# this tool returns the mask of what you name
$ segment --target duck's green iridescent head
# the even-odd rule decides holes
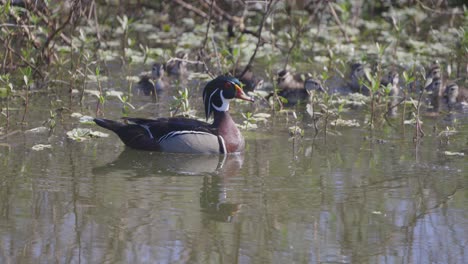
[[[241,87],[242,85],[238,79],[230,76],[221,75],[206,84],[203,93],[203,102],[204,100],[206,119],[208,119],[212,112],[216,111],[220,112],[229,110],[229,101],[235,98],[253,102],[255,100],[250,97],[246,95]]]

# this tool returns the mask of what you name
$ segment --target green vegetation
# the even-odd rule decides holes
[[[329,94],[317,94],[307,103],[307,110],[297,106],[294,110],[299,121],[311,115],[315,134],[327,134],[329,124],[345,124],[343,113],[362,102],[358,110],[366,113],[365,123],[369,129],[390,125],[394,126],[392,119],[399,118],[404,125],[410,119],[415,119],[416,139],[423,135],[421,124],[426,95],[421,90],[429,66],[437,61],[446,76],[465,86],[468,44],[468,19],[466,7],[460,1],[439,1],[437,5],[430,1],[404,1],[394,5],[386,2],[358,3],[346,0],[330,2],[298,1],[258,1],[254,2],[208,1],[91,1],[90,5],[82,1],[16,1],[4,0],[0,6],[1,39],[0,60],[1,64],[0,81],[1,125],[29,124],[28,113],[31,102],[38,99],[36,94],[46,94],[55,101],[50,104],[49,115],[44,117],[52,129],[57,124],[56,110],[81,107],[80,112],[89,115],[102,115],[109,110],[103,107],[111,97],[117,97],[121,103],[121,115],[134,115],[145,106],[134,105],[132,92],[137,86],[139,71],[150,69],[152,63],[182,60],[188,65],[189,73],[177,79],[169,97],[161,98],[154,93],[157,102],[167,101],[170,106],[167,112],[157,114],[162,116],[194,113],[191,107],[199,105],[199,85],[193,84],[223,73],[247,70],[247,65],[270,86],[274,96],[269,102],[275,119],[290,115],[283,109],[288,99],[277,96],[276,72],[286,68],[293,72],[306,72],[319,78],[328,88]],[[370,88],[369,98],[357,98],[336,93],[336,87],[345,87],[349,77],[349,67],[352,62],[362,62],[368,69],[360,84]],[[400,73],[402,88],[399,96],[392,95],[390,86],[380,84],[390,69]],[[251,117],[270,111],[267,106],[245,110],[243,128],[252,128],[255,122]],[[12,124],[10,112],[12,105],[23,112]],[[182,51],[188,58],[178,56]],[[393,117],[389,115],[392,110],[397,114]],[[303,126],[300,122],[294,125]]]

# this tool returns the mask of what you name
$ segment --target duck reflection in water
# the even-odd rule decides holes
[[[243,163],[243,155],[227,155],[223,165],[218,174],[204,177],[200,195],[200,207],[207,217],[211,220],[225,222],[231,222],[233,218],[239,211],[242,205],[239,203],[230,202],[226,186],[231,177],[238,175]]]
[[[242,165],[243,155],[239,154],[217,155],[208,155],[153,152],[141,151],[128,148],[125,148],[116,159],[106,164],[93,169],[93,173],[100,175],[104,175],[116,173],[120,171],[131,172],[132,177],[165,176],[186,176],[190,175],[199,176],[209,174],[218,174],[222,175],[228,166],[232,170],[233,165],[229,165],[233,163],[240,168]]]
[[[229,201],[229,199],[226,185],[231,177],[238,175],[243,164],[244,154],[212,155],[199,155],[153,152],[144,152],[126,148],[116,159],[102,166],[96,167],[92,170],[95,175],[107,175],[111,174],[130,175],[129,180],[137,178],[148,177],[196,176],[203,176],[203,181],[200,194],[200,207],[204,217],[205,215],[210,220],[226,222],[231,222],[234,215],[238,213],[241,207],[241,203],[234,203]]]

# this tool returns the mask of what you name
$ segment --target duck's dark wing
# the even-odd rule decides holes
[[[167,118],[153,119],[131,118],[124,118],[124,123],[111,120],[97,118],[93,120],[100,126],[115,132],[126,145],[132,148],[146,150],[174,152],[203,153],[225,153],[225,147],[222,138],[218,137],[217,129],[214,128],[208,123],[192,119],[184,118]]]
[[[178,117],[173,118],[146,119],[140,118],[124,118],[124,119],[128,125],[134,124],[139,126],[145,129],[149,134],[149,136],[157,140],[158,140],[172,132],[183,131],[189,131],[204,132],[213,134],[217,135],[217,130],[213,128],[211,124],[201,121],[193,119]]]

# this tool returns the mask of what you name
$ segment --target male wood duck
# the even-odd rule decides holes
[[[167,85],[166,81],[164,79],[165,75],[164,64],[155,63],[152,68],[150,75],[146,73],[140,76],[140,80],[137,84],[136,89],[137,93],[142,92],[145,96],[155,95],[155,93],[159,94],[164,90]]]
[[[461,108],[467,107],[463,105],[468,102],[468,90],[464,88],[460,87],[455,83],[450,83],[446,88],[443,95],[450,110],[454,109]]]
[[[311,74],[296,74],[294,75],[287,70],[283,70],[278,73],[277,81],[277,85],[279,89],[278,96],[282,97],[288,100],[286,105],[294,105],[301,101],[306,101],[310,96],[313,91],[318,91],[325,92],[319,80],[311,78]],[[273,93],[267,96],[268,100],[273,94]]]
[[[220,76],[207,83],[203,92],[203,100],[205,108],[206,120],[213,114],[215,121],[211,124],[198,120],[180,117],[152,119],[132,118],[124,118],[124,123],[95,117],[94,121],[97,125],[115,132],[127,146],[136,149],[155,151],[182,153],[224,154],[243,151],[244,147],[244,139],[228,112],[230,101],[235,98],[253,102],[254,100],[246,95],[241,88],[241,83],[236,78],[225,76]]]
[[[365,71],[365,68],[363,64],[359,63],[354,63],[351,65],[351,69],[350,80],[348,84],[351,89],[352,93],[361,93],[365,95],[370,95],[370,88],[363,84],[363,82],[368,81]]]

